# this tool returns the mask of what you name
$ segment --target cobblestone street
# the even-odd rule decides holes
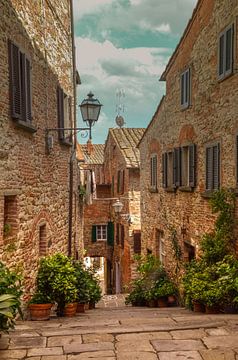
[[[95,310],[90,310],[73,318],[53,318],[49,321],[44,322],[22,321],[17,322],[16,330],[9,335],[4,335],[0,341],[0,360],[22,359],[41,360],[85,360],[89,359],[106,360],[156,360],[238,360],[238,315],[215,315],[195,314],[182,308],[135,308],[123,306],[123,296],[109,296],[104,298]]]

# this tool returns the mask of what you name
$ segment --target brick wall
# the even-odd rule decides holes
[[[177,237],[183,251],[184,258],[186,258],[186,242],[194,246],[197,257],[199,253],[199,243],[203,233],[212,230],[215,218],[212,213],[207,199],[202,196],[205,190],[206,152],[206,146],[213,142],[219,142],[221,149],[221,186],[236,188],[236,150],[237,118],[238,103],[236,98],[238,79],[237,75],[238,57],[237,22],[238,8],[237,1],[229,0],[222,1],[204,0],[199,2],[199,6],[188,31],[186,33],[166,72],[166,97],[157,110],[144,138],[140,144],[141,162],[141,200],[142,234],[143,250],[145,254],[148,248],[156,254],[156,229],[164,232],[166,251],[165,263],[167,268],[174,272],[175,268],[171,239],[173,231],[176,231]],[[162,188],[162,154],[176,147],[185,145],[195,143],[197,147],[196,186],[193,191],[187,192],[178,189],[170,193]],[[235,30],[235,38],[234,73],[222,81],[218,81],[217,71],[218,45],[219,35],[230,23],[234,23]],[[191,104],[188,109],[182,110],[180,104],[180,74],[189,66],[191,70]],[[158,156],[158,192],[150,192],[150,155],[155,152]]]
[[[56,87],[59,83],[66,94],[73,97],[73,80],[69,0],[62,0],[34,2],[34,7],[31,0],[14,0],[10,1],[0,1],[0,45],[1,49],[0,70],[1,83],[0,94],[0,125],[1,129],[0,142],[0,243],[0,259],[9,265],[21,267],[25,275],[26,296],[34,283],[39,254],[39,237],[40,225],[45,224],[47,235],[47,253],[58,251],[67,252],[69,195],[68,191],[69,177],[69,166],[71,147],[59,143],[57,133],[53,131],[54,143],[53,150],[48,154],[45,145],[45,128],[58,128]],[[12,40],[31,59],[32,91],[32,123],[36,130],[35,134],[31,133],[17,126],[11,115],[9,84],[8,39]],[[19,225],[19,230],[11,240],[11,245],[4,243],[3,232],[4,210],[4,199],[6,195],[17,196],[17,211],[16,220]],[[77,243],[76,214],[74,205],[73,235]],[[78,200],[74,197],[77,205]]]

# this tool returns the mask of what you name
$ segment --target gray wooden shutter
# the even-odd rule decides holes
[[[218,143],[217,145],[213,147],[213,189],[215,190],[219,189],[220,185],[220,146]]]
[[[219,38],[219,61],[218,72],[218,76],[221,77],[223,75],[224,71],[225,55],[225,34],[223,33]]]
[[[184,105],[185,101],[185,75],[184,72],[181,76],[180,80],[180,84],[181,98],[181,105]]]
[[[30,62],[26,57],[25,62],[25,73],[26,81],[25,79],[26,89],[26,120],[27,122],[31,122],[32,120],[32,99],[31,76],[31,64]]]
[[[206,148],[206,190],[212,190],[213,188],[213,147],[210,147]]]
[[[21,81],[20,59],[20,52],[18,47],[10,41],[9,42],[8,44],[9,48],[9,56],[10,88],[11,107],[12,111],[12,117],[16,119],[21,119],[22,117],[22,102]]]
[[[173,154],[173,186],[175,187],[179,187],[181,184],[181,148],[175,148]]]
[[[195,187],[196,185],[196,146],[197,145],[193,144],[189,146],[189,186],[191,187]]]
[[[92,227],[92,243],[95,243],[97,240],[97,227],[98,226],[94,225]]]
[[[167,167],[168,157],[167,153],[163,153],[162,156],[162,184],[163,188],[167,188],[168,181],[166,180],[168,180],[167,177],[168,179],[167,172]]]
[[[57,104],[58,122],[58,128],[64,128],[64,94],[62,89],[58,86],[57,89]],[[58,130],[59,140],[63,140],[64,138],[64,130]]]
[[[112,222],[108,222],[108,226],[107,243],[109,246],[114,246],[114,223]]]
[[[233,41],[234,25],[233,25],[226,31],[225,36],[225,45],[226,43],[225,50],[225,74],[228,74],[232,72],[233,64]]]
[[[152,189],[153,185],[153,159],[151,156],[150,161],[150,186]]]

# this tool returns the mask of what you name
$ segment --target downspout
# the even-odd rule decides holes
[[[70,160],[69,165],[69,198],[68,231],[68,256],[72,256],[72,245],[73,223],[73,204],[74,172],[74,160],[76,157],[76,146],[77,136],[75,130],[73,133],[73,144],[71,152]],[[74,28],[74,21],[73,4],[73,0],[70,0],[71,29],[72,57],[73,73],[73,98],[74,96],[73,103],[73,128],[76,128],[76,121],[77,123],[76,114],[77,99],[76,80],[76,66],[75,51]],[[75,221],[76,219],[76,213],[75,215]]]

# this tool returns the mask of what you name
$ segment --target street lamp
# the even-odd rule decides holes
[[[128,225],[132,224],[132,218],[130,214],[121,214],[121,212],[123,208],[123,204],[118,198],[114,204],[112,204],[112,208],[113,207],[115,214],[119,217],[120,217],[125,220],[130,224]]]
[[[99,100],[94,98],[94,94],[91,92],[89,92],[88,97],[88,98],[83,100],[80,106],[81,114],[84,122],[86,122],[86,123],[89,128],[89,138],[91,141],[91,127],[97,122],[100,112],[102,105],[103,104],[100,104]]]

